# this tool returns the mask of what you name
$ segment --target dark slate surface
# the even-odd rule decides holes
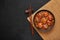
[[[29,23],[26,18],[28,17],[25,13],[24,11],[29,7],[30,0],[2,0],[0,1],[1,5],[0,3],[1,13],[1,18],[0,16],[1,20],[0,24],[1,22],[0,28],[1,26],[1,39],[6,40],[4,39],[9,40],[42,40],[42,39],[35,30],[34,38],[33,36],[32,38],[31,31],[29,25]],[[41,7],[49,1],[50,0],[31,0],[31,4],[35,12],[38,8],[40,8]]]

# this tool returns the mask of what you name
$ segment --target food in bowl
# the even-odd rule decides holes
[[[54,16],[50,11],[46,10],[42,10],[38,12],[35,14],[35,15],[33,20],[34,24],[38,29],[47,30],[53,27],[55,22],[55,20]]]

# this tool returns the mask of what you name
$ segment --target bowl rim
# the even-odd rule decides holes
[[[47,30],[43,30],[39,29],[40,30],[43,32],[48,32],[49,31],[54,27],[55,23],[55,19],[54,15],[51,11],[47,10],[40,10],[34,14],[33,19],[33,25],[38,29],[37,27],[36,26],[34,21],[36,14],[37,14],[42,11],[46,11],[50,13],[53,17],[54,19],[53,18],[54,22],[52,27],[49,27],[51,28]]]

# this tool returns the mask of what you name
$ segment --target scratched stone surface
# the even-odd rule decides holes
[[[1,5],[0,3],[1,13],[1,20],[0,24],[1,22],[0,28],[1,26],[1,39],[6,40],[4,39],[9,40],[16,40],[14,39],[19,40],[42,40],[42,39],[35,30],[34,33],[35,31],[34,37],[32,37],[31,32],[29,25],[29,23],[26,18],[29,16],[27,15],[26,15],[24,11],[29,7],[29,4],[32,3],[31,4],[34,11],[35,13],[36,10],[44,5],[49,1],[51,0],[32,0],[31,1],[31,2],[29,1],[31,0],[7,0],[2,0],[1,2],[0,0]]]

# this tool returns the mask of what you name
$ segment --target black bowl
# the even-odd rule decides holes
[[[33,22],[34,26],[39,30],[43,32],[47,32],[51,30],[54,26],[55,22],[55,18],[53,14],[51,14],[53,13],[47,10],[41,10],[39,11],[34,15]],[[46,30],[42,30],[41,28],[37,28],[34,20],[35,20],[35,16],[40,12],[43,12],[41,11],[45,12],[45,11],[50,13],[53,17],[54,22],[52,26],[51,26]]]

